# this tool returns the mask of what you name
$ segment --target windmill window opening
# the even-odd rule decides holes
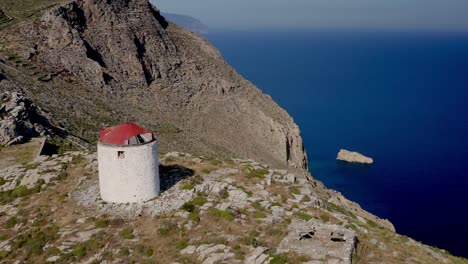
[[[117,154],[119,159],[124,159],[125,157],[125,152],[123,151],[118,151],[118,153]]]

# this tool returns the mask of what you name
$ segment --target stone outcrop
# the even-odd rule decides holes
[[[353,163],[372,164],[374,163],[373,159],[365,156],[357,152],[353,152],[343,149],[342,148],[338,154],[337,159],[338,160]]]
[[[289,166],[303,171],[307,169],[307,159],[299,129],[291,117],[268,96],[243,78],[224,61],[220,53],[203,38],[168,21],[146,0],[112,1],[90,0],[77,0],[52,8],[35,20],[17,24],[7,29],[0,36],[1,43],[15,43],[14,39],[23,38],[22,45],[5,47],[16,53],[0,66],[7,74],[8,82],[0,82],[0,91],[19,87],[36,102],[46,106],[74,133],[87,139],[93,139],[100,128],[120,122],[133,121],[158,132],[164,150],[176,149],[210,155],[214,154],[260,160],[279,167]],[[18,75],[18,70],[25,75]]]
[[[41,110],[34,106],[29,99],[18,93],[12,92],[14,93],[5,93],[1,95],[0,120],[0,145],[11,145],[20,143],[33,137],[50,135],[54,134],[52,126],[50,124],[48,119],[41,114]]]

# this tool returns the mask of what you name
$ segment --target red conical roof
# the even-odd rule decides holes
[[[100,131],[99,136],[102,143],[110,144],[115,145],[125,145],[127,141],[136,136],[146,134],[153,133],[140,127],[134,123],[124,123],[119,125],[108,128]]]

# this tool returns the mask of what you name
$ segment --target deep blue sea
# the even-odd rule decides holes
[[[339,191],[373,213],[394,223],[398,232],[430,245],[445,249],[456,255],[468,257],[468,33],[360,32],[333,30],[312,30],[308,31],[256,32],[212,32],[206,36],[221,52],[224,58],[242,75],[255,84],[288,111],[300,127],[308,153],[311,173],[328,187]],[[375,164],[371,166],[350,165],[336,162],[335,158],[340,148],[358,151],[374,158]]]

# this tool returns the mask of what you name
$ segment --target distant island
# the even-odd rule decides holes
[[[353,163],[372,164],[373,164],[373,159],[365,156],[357,152],[353,152],[343,149],[342,148],[338,154],[337,159],[337,160],[342,161]]]
[[[168,20],[190,31],[200,34],[204,34],[208,33],[208,26],[206,25],[198,19],[195,18],[190,16],[177,14],[166,13],[162,13],[163,18],[164,17]]]

